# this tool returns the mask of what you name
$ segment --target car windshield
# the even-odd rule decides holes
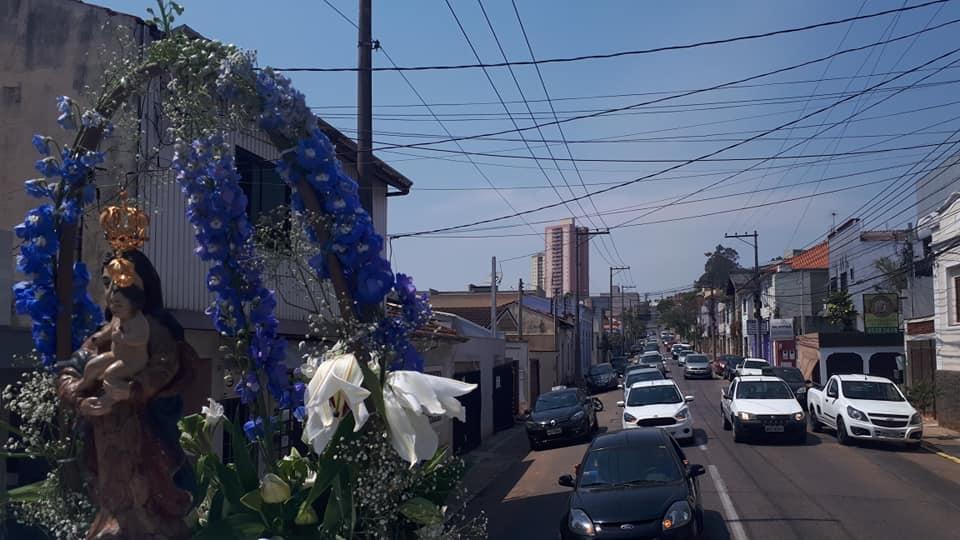
[[[743,364],[744,360],[744,358],[736,358],[728,362],[730,363],[728,364],[735,368],[739,367]]]
[[[687,355],[686,360],[687,364],[706,364],[710,362],[707,357],[703,355]]]
[[[855,399],[885,401],[904,401],[904,398],[893,384],[885,382],[865,381],[842,381],[842,390],[844,396],[850,399]]]
[[[663,359],[658,355],[646,355],[641,358],[641,363],[652,364],[660,363]]]
[[[578,403],[577,397],[575,392],[551,392],[540,396],[535,404],[534,411],[539,412],[555,409],[571,407]]]
[[[753,369],[769,367],[769,365],[767,362],[760,360],[746,360],[743,365],[744,368],[749,369]]]
[[[612,373],[613,369],[612,365],[608,363],[598,364],[590,367],[589,372],[592,375],[598,375],[606,373]]]
[[[683,399],[674,383],[665,385],[647,386],[630,389],[628,394],[627,407],[643,406],[659,404],[666,404],[681,403]]]
[[[778,381],[741,381],[737,388],[736,397],[744,399],[793,399],[794,395],[790,389],[782,382]]]
[[[654,443],[640,446],[625,446],[596,449],[588,453],[581,468],[580,487],[603,486],[617,486],[672,483],[682,481],[683,475],[677,460],[674,449],[667,443]]]
[[[772,374],[790,383],[803,383],[804,379],[799,369],[793,368],[772,368]]]
[[[626,379],[624,385],[627,389],[633,384],[637,382],[655,380],[663,380],[664,378],[659,370],[646,370],[642,371],[636,371],[629,374]]]

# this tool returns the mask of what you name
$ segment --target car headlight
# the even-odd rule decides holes
[[[576,508],[570,510],[568,525],[572,532],[586,536],[595,536],[596,532],[594,524],[587,514],[583,510]]]
[[[685,525],[691,521],[693,517],[693,513],[691,508],[687,501],[675,501],[668,509],[664,515],[661,523],[663,531],[670,530]]]
[[[742,420],[747,421],[754,419],[754,415],[750,413],[746,412],[740,412],[738,417]]]
[[[570,418],[571,421],[577,421],[583,418],[584,418],[585,414],[582,410],[573,414]]]
[[[681,409],[675,414],[675,418],[678,420],[684,420],[688,418],[689,416],[689,409],[685,407]]]
[[[802,412],[797,412],[799,413],[795,413],[793,417],[795,421],[799,422],[804,420],[804,413]]]
[[[623,416],[624,423],[625,422],[634,422],[638,419],[629,413],[625,412]]]
[[[916,414],[913,414],[910,420],[910,424],[913,425],[921,425],[922,423],[922,418],[920,414],[918,413],[914,413]]]
[[[848,416],[853,419],[861,421],[867,421],[867,417],[865,413],[849,405],[846,410]]]

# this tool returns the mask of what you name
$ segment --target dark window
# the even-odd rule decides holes
[[[855,283],[856,282],[854,276],[854,269],[851,267],[849,271],[850,277],[850,281],[851,283]]]
[[[267,160],[238,146],[234,148],[236,153],[236,168],[241,177],[241,186],[248,199],[248,217],[251,223],[256,224],[260,217],[281,206],[288,204],[291,197],[291,190],[280,177],[273,162]]]
[[[960,276],[956,276],[953,280],[953,295],[955,315],[955,323],[960,321]]]
[[[829,287],[831,292],[836,292],[837,290],[837,279],[836,277],[832,277],[831,279],[830,277],[830,282]]]
[[[848,289],[848,284],[847,273],[845,272],[840,275],[840,290],[846,292]]]

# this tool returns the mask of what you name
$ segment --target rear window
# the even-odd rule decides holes
[[[743,365],[744,368],[749,369],[753,368],[754,369],[761,369],[770,366],[767,362],[760,360],[746,360]]]
[[[788,382],[799,383],[803,383],[804,379],[800,370],[795,368],[773,368],[769,371],[774,375]]]
[[[636,371],[629,374],[626,379],[624,386],[629,389],[632,384],[638,382],[656,380],[662,380],[665,378],[659,370],[646,370],[642,371]]]
[[[687,355],[686,360],[688,364],[704,364],[709,363],[709,359],[704,355]]]
[[[608,362],[603,364],[598,364],[590,367],[589,373],[594,375],[598,374],[609,373],[613,371],[613,367]]]

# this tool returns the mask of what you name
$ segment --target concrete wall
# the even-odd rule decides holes
[[[960,293],[953,278],[960,277],[960,247],[947,248],[960,238],[960,201],[956,201],[944,211],[938,225],[933,231],[933,246],[936,251],[944,250],[935,258],[933,270],[936,344],[936,371],[934,376],[935,384],[941,395],[937,398],[936,408],[938,421],[943,425],[956,428],[960,427],[960,317],[957,313],[956,307]]]

